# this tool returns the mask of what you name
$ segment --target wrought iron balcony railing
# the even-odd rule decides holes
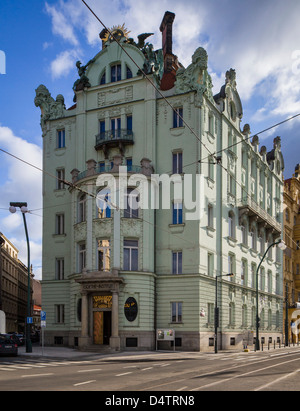
[[[100,133],[96,135],[96,147],[101,147],[103,144],[112,143],[112,144],[117,143],[120,141],[131,144],[133,143],[133,132],[132,130],[124,129],[119,129],[117,130],[110,130],[103,132]]]

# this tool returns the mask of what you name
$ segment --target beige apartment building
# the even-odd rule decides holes
[[[6,332],[25,332],[25,320],[27,316],[27,302],[28,280],[27,267],[18,259],[19,250],[0,232],[1,243],[0,254],[0,310],[5,313],[6,325]],[[32,300],[32,280],[31,282],[31,302]],[[33,274],[30,275],[33,279]]]
[[[299,214],[300,208],[300,164],[296,164],[295,171],[292,177],[284,181],[283,204],[283,208],[284,238],[287,248],[284,252],[283,263],[283,289],[284,293],[283,310],[283,330],[284,336],[288,336],[289,342],[298,342],[297,319],[300,315],[300,218]]]

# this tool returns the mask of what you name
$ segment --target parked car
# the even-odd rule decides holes
[[[14,355],[14,356],[18,355],[18,345],[14,342],[11,339],[8,334],[0,334],[0,355]]]
[[[15,333],[8,333],[9,336],[11,340],[17,344],[19,346],[24,345],[25,343],[25,338],[23,334]]]

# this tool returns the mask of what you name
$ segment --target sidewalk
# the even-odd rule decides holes
[[[49,346],[43,347],[39,345],[33,345],[31,354],[26,352],[26,345],[18,347],[18,355],[26,357],[56,358],[65,359],[93,358],[95,359],[104,358],[108,360],[123,359],[130,357],[141,358],[141,359],[162,357],[164,358],[169,356],[173,357],[197,358],[203,355],[210,355],[239,354],[244,355],[264,353],[275,354],[286,353],[296,351],[300,351],[300,346],[297,345],[288,347],[281,346],[281,348],[270,348],[270,351],[265,346],[262,352],[262,350],[255,352],[252,348],[249,352],[245,352],[242,350],[233,350],[235,351],[221,350],[216,354],[213,352],[197,352],[175,351],[125,351],[108,353],[88,352],[66,347],[51,347]]]

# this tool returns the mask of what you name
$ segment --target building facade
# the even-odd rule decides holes
[[[18,256],[19,250],[0,232],[0,237],[4,240],[0,252],[0,310],[5,313],[6,332],[25,332],[25,325],[27,314],[28,277],[28,271],[26,266],[19,260]],[[31,283],[31,300],[32,298],[32,281]]]
[[[284,294],[283,317],[283,326],[285,338],[290,342],[299,342],[299,332],[298,321],[300,317],[300,222],[299,217],[300,195],[300,184],[299,163],[295,168],[295,172],[292,177],[284,180],[283,205],[283,216],[284,228],[283,233],[285,242],[288,247],[284,252],[283,261],[283,288]]]
[[[231,69],[227,71],[224,85],[217,95],[213,95],[211,78],[207,70],[207,53],[201,46],[196,50],[188,67],[184,69],[172,51],[172,28],[175,15],[166,11],[161,24],[162,49],[153,51],[153,45],[146,41],[149,34],[140,35],[137,42],[130,38],[124,25],[100,33],[103,49],[85,66],[77,63],[79,78],[73,85],[75,105],[66,110],[62,94],[54,99],[43,84],[36,89],[35,105],[41,108],[44,165],[43,190],[44,206],[42,308],[47,314],[46,343],[74,346],[119,349],[151,349],[170,346],[170,342],[159,339],[157,331],[172,330],[177,350],[213,350],[216,277],[233,272],[234,277],[220,278],[218,282],[218,306],[220,311],[218,333],[219,348],[234,348],[253,343],[255,324],[255,272],[266,247],[281,236],[282,214],[282,172],[284,167],[279,137],[275,138],[271,151],[259,146],[258,136],[252,138],[249,124],[240,129],[243,111],[236,85],[236,73]],[[259,307],[262,338],[273,341],[282,338],[282,255],[272,248],[262,266],[259,276]]]

